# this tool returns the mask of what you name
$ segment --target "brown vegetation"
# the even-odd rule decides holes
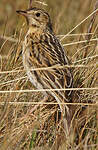
[[[24,9],[28,7],[29,1],[21,0],[22,1],[16,0],[1,0],[0,3],[0,67],[0,150],[23,150],[44,149],[48,150],[52,149],[67,150],[96,150],[98,145],[97,142],[97,121],[98,117],[97,108],[97,90],[98,92],[97,83],[97,73],[98,45],[98,16],[97,18],[98,10],[98,1],[96,5],[96,0],[85,0],[85,2],[82,0],[48,0],[44,1],[48,6],[41,4],[33,2],[33,6],[35,5],[41,7],[45,9],[50,13],[55,31],[64,46],[66,51],[69,58],[72,63],[72,67],[74,80],[74,88],[77,88],[77,90],[73,91],[73,95],[72,104],[69,105],[70,109],[70,117],[66,118],[70,120],[70,132],[66,138],[66,134],[62,125],[62,119],[59,112],[58,107],[55,100],[48,98],[43,100],[43,95],[39,92],[33,91],[29,91],[35,89],[30,82],[27,77],[24,69],[22,64],[21,47],[23,39],[27,29],[25,23],[23,26],[23,20],[16,14],[15,10],[20,9]],[[45,103],[43,104],[37,104],[39,102]]]

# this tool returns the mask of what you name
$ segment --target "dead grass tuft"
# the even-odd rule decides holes
[[[98,41],[97,37],[98,33],[98,24],[97,26],[98,17],[96,17],[98,13],[94,13],[87,19],[78,26],[74,25],[78,24],[77,21],[81,22],[79,18],[86,18],[92,11],[88,14],[89,6],[93,5],[93,8],[91,7],[91,11],[94,8],[93,13],[97,8],[94,2],[87,0],[83,4],[83,0],[79,0],[79,2],[66,0],[66,5],[64,1],[60,1],[58,0],[54,2],[48,1],[47,3],[49,8],[51,6],[59,11],[59,16],[57,21],[58,25],[58,29],[57,32],[63,32],[66,38],[62,35],[57,37],[63,40],[62,43],[65,44],[65,41],[74,44],[65,45],[65,47],[71,62],[72,62],[72,67],[74,83],[74,88],[92,88],[91,90],[79,90],[73,91],[72,103],[73,104],[68,105],[70,112],[70,116],[66,116],[69,126],[69,133],[67,137],[62,122],[62,117],[57,104],[55,106],[56,100],[50,97],[45,100],[40,92],[22,92],[16,93],[12,92],[8,93],[0,93],[0,150],[5,150],[3,149],[12,150],[34,150],[38,149],[55,150],[59,149],[60,150],[93,150],[97,149],[97,121],[98,117],[97,110],[97,90],[94,90],[93,88],[97,86],[97,75]],[[23,39],[25,31],[25,27],[20,27],[19,25],[20,31],[16,29],[13,37],[7,38],[6,33],[9,30],[6,26],[6,32],[1,38],[5,40],[0,42],[1,47],[0,50],[0,91],[4,91],[23,90],[28,89],[30,90],[35,89],[29,81],[23,68],[22,62],[21,49]],[[70,23],[70,27],[67,28],[70,32],[69,36],[65,34],[65,25],[64,21],[69,16],[68,26]],[[63,11],[60,12],[59,8],[59,3],[62,3]],[[20,4],[17,1],[17,9],[19,5],[21,8],[24,1],[22,0]],[[31,104],[29,102],[41,102],[45,104]],[[11,1],[10,2],[13,9],[16,5]],[[80,103],[81,105],[74,105],[73,103]],[[9,23],[13,26],[10,18]],[[14,28],[18,26],[15,23]],[[82,105],[82,104],[86,103],[88,105]],[[30,104],[26,105],[25,104],[26,102]],[[57,18],[52,16],[55,20]],[[7,55],[3,53],[6,51]],[[54,103],[52,104],[47,104],[45,103]],[[3,5],[3,1],[1,0],[1,1]],[[62,22],[62,17],[64,19]],[[64,10],[66,6],[66,10]],[[74,43],[77,41],[75,45]],[[3,24],[2,27],[3,30]]]

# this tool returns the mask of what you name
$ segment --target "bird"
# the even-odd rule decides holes
[[[25,17],[26,19],[28,30],[24,38],[23,47],[22,51],[23,65],[26,71],[28,77],[33,85],[38,89],[61,89],[72,88],[73,86],[73,79],[72,72],[70,68],[65,66],[70,64],[69,60],[63,47],[53,30],[53,27],[51,22],[50,15],[43,9],[35,7],[33,9],[33,7],[26,10],[17,10],[16,12],[21,15]],[[64,109],[61,103],[67,102],[71,102],[71,97],[72,91],[70,90],[66,91],[66,90],[53,90],[48,91],[43,91],[43,95],[46,96],[51,95],[57,102],[61,112],[64,112],[65,106]],[[49,69],[38,69],[37,71],[37,68],[51,68]]]

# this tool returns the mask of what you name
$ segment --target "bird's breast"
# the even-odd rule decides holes
[[[36,59],[36,57],[35,59],[33,53],[31,57],[31,49],[33,48],[28,45],[27,47],[27,39],[26,39],[23,45],[23,54],[22,52],[23,58],[23,65],[27,74],[27,75],[31,82],[35,87],[39,89],[43,89],[43,87],[41,83],[39,81],[38,83],[38,78],[37,74],[38,72],[34,70],[40,67],[38,66],[37,68],[38,62]],[[47,95],[46,92],[44,92],[42,93],[46,96]]]

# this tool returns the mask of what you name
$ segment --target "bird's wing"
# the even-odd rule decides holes
[[[40,41],[41,42],[35,43],[34,42],[32,43],[33,49],[32,47],[33,52],[31,52],[31,56],[29,56],[29,63],[40,68],[41,67],[48,67],[61,66],[68,65],[68,58],[67,58],[63,48],[62,47],[58,40],[55,36],[56,35],[50,34],[44,34]],[[44,70],[39,70],[35,71],[37,80],[41,84],[43,88],[55,89],[59,89],[68,88],[72,87],[72,75],[70,69],[70,68],[65,67],[61,68],[55,67],[55,68]],[[51,92],[54,97],[59,100],[59,99],[69,101],[66,99],[66,95],[70,95],[71,91],[55,91]],[[36,46],[38,47],[35,47]]]
[[[49,67],[53,66],[52,67],[57,65],[58,66],[62,66],[70,64],[68,63],[68,59],[65,54],[64,50],[58,40],[54,35],[48,34],[46,36],[46,33],[43,41],[42,39],[41,45],[40,45],[42,49],[41,53],[40,51],[41,56],[43,56],[42,61],[43,66]],[[69,68],[65,67],[60,69],[55,67],[50,70],[41,71],[41,76],[43,84],[43,85],[47,85],[44,87],[55,89],[69,88],[72,87],[72,81],[73,81],[71,72]],[[63,99],[65,99],[66,92],[68,96],[71,92],[70,91],[64,92],[66,91],[55,91],[54,94],[62,98]]]
[[[54,36],[56,35],[50,34],[45,34],[44,37],[44,39],[41,44],[44,57],[43,58],[43,63],[47,65],[45,66],[50,66],[50,67],[55,65],[60,66],[69,65],[69,61],[67,57],[63,48],[56,37]],[[70,87],[68,88],[72,87],[72,76],[70,68],[66,67],[61,68],[63,69],[58,68],[54,68],[52,71],[52,75],[53,73],[54,75],[55,80],[59,80],[57,81],[59,82],[64,82],[65,79],[65,83],[66,81],[65,85],[62,83],[62,87],[64,88],[66,87]],[[51,72],[50,70],[49,72]]]

